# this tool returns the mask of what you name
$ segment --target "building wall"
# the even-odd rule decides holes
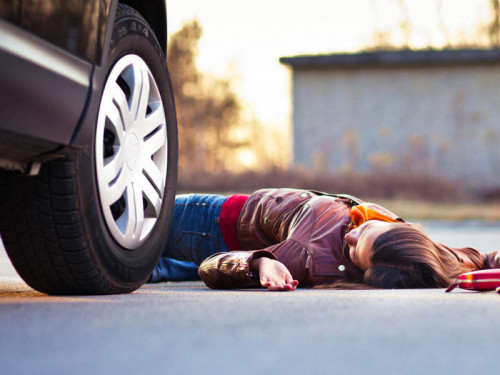
[[[294,70],[294,103],[294,163],[318,170],[328,169],[332,172],[381,170],[397,172],[425,173],[437,176],[444,176],[482,187],[500,186],[500,66],[465,66],[461,67],[444,67],[353,69]]]

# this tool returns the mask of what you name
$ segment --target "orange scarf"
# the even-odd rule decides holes
[[[371,208],[366,204],[360,204],[362,205],[353,206],[350,212],[351,224],[349,230],[356,228],[361,225],[367,221],[372,220],[376,220],[388,222],[397,222],[397,221],[381,213],[376,210]]]

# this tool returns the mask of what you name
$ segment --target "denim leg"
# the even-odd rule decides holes
[[[197,268],[205,258],[218,252],[228,251],[221,232],[218,220],[221,208],[227,197],[219,195],[208,195],[192,194],[190,195],[180,195],[176,197],[172,222],[165,248],[151,278],[151,282],[173,280],[177,281],[186,280],[199,280]]]
[[[200,280],[198,273],[198,267],[195,263],[173,259],[174,258],[161,257],[153,273],[149,282],[170,281],[183,281]]]

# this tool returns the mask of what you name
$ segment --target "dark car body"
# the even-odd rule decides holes
[[[0,101],[2,109],[0,113],[0,168],[35,174],[41,162],[57,157],[58,151],[67,146],[77,146],[87,144],[92,130],[84,124],[94,124],[95,118],[89,119],[85,114],[97,112],[88,109],[98,105],[98,94],[102,89],[105,61],[111,35],[111,28],[118,0],[90,0],[82,1],[60,0],[0,0]],[[120,2],[131,6],[139,11],[152,27],[162,49],[166,54],[167,38],[166,5],[164,0],[125,0]]]

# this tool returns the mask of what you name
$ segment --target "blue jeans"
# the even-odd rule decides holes
[[[199,280],[197,269],[204,259],[218,252],[228,251],[219,224],[219,217],[222,206],[228,197],[217,195],[190,194],[176,196],[172,221],[166,245],[149,282],[170,281]]]

